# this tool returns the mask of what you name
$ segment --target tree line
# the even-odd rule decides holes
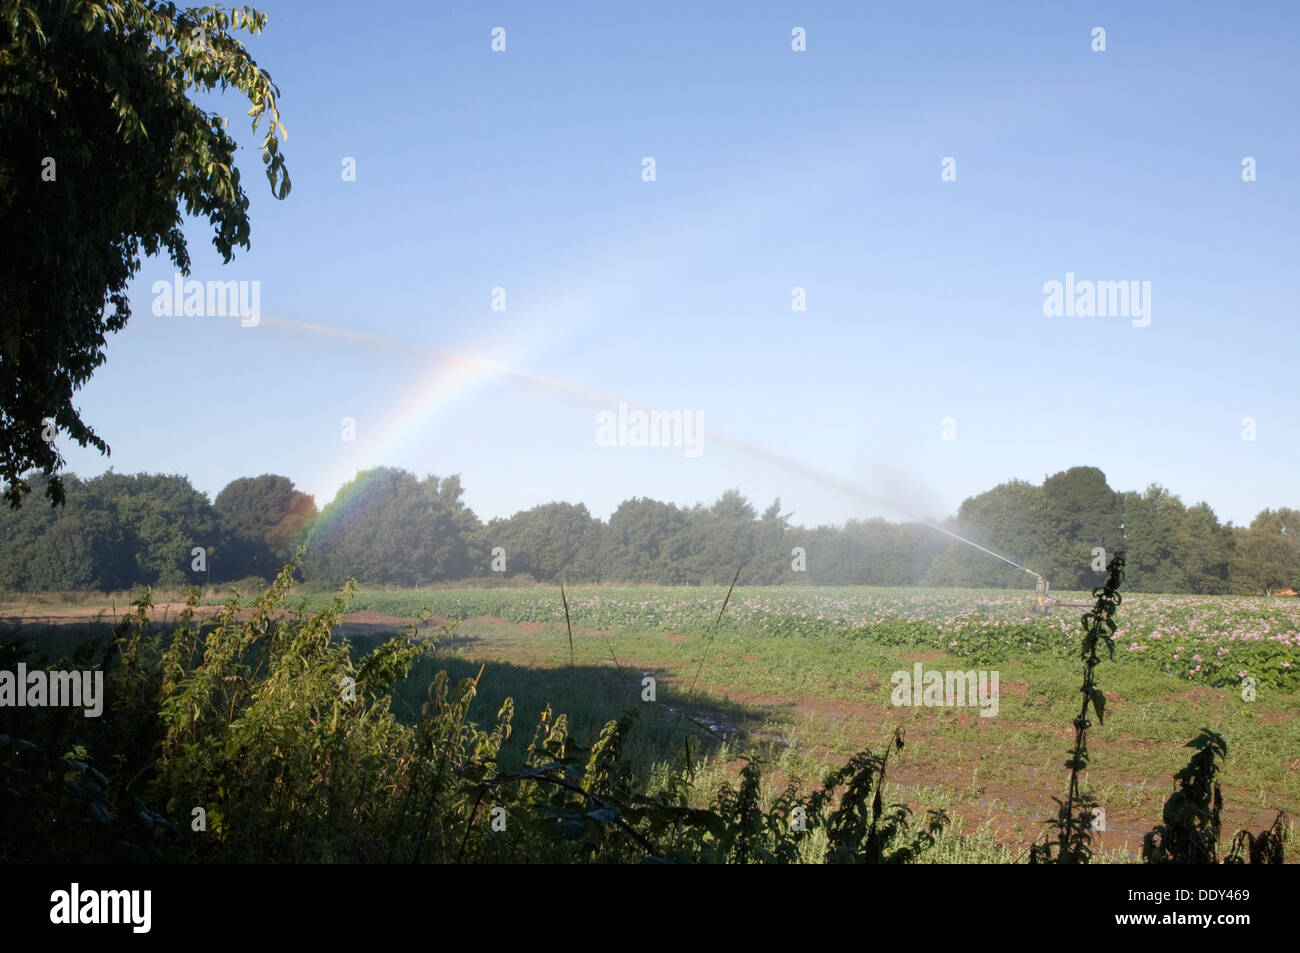
[[[302,543],[307,547],[299,578],[333,586],[353,577],[364,584],[414,586],[479,578],[546,583],[727,584],[742,564],[747,584],[1024,587],[1031,581],[1018,569],[927,525],[871,519],[805,529],[791,524],[778,499],[760,513],[738,490],[729,490],[710,505],[680,506],[647,498],[627,499],[605,520],[593,517],[584,504],[552,502],[483,523],[465,503],[459,476],[420,478],[408,471],[384,467],[359,473],[321,510],[286,477],[271,474],[234,480],[211,501],[182,475],[105,473],[88,481],[65,475],[65,506],[31,505],[0,511],[0,590],[122,590],[141,585],[168,586],[271,579]],[[964,501],[956,514],[938,525],[1048,577],[1055,589],[1090,589],[1101,582],[1109,553],[1126,552],[1129,586],[1138,592],[1269,594],[1300,582],[1300,511],[1266,508],[1245,528],[1221,522],[1207,502],[1189,506],[1158,484],[1139,492],[1112,490],[1097,467],[1075,467],[1035,484],[1015,479]]]

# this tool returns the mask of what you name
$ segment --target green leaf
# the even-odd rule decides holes
[[[588,812],[587,816],[603,824],[607,825],[613,822],[619,815],[618,810],[608,806],[595,809]]]
[[[1098,723],[1104,725],[1105,696],[1099,688],[1092,688],[1090,695],[1097,717]]]
[[[556,833],[562,838],[566,840],[574,840],[583,837],[586,832],[586,825],[580,821],[560,821],[555,826]]]

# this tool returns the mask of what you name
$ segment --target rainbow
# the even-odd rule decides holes
[[[346,497],[336,495],[332,518],[336,520],[352,510],[354,501],[362,497],[370,482],[355,479],[355,474],[378,467],[387,453],[436,412],[443,412],[494,377],[506,376],[587,400],[603,407],[624,403],[633,409],[650,410],[647,406],[621,396],[603,393],[572,382],[513,369],[503,364],[465,355],[433,351],[387,336],[358,332],[266,316],[263,324],[357,343],[410,356],[422,353],[442,371],[426,376],[398,405],[404,409],[390,416],[378,436],[349,459],[350,470],[337,472],[334,483]],[[911,521],[924,525],[1019,568],[1018,564],[902,507],[899,503],[877,496],[852,483],[823,472],[786,455],[709,428],[708,439],[862,501],[894,512]],[[323,525],[319,519],[302,534]]]
[[[423,349],[391,337],[266,316],[262,322],[269,326],[333,339],[400,354],[404,357],[424,357],[429,360],[431,372],[426,374],[396,403],[397,412],[384,415],[378,428],[357,444],[338,467],[324,477],[321,484],[334,489],[331,519],[338,520],[351,511],[373,481],[375,469],[393,456],[393,451],[437,413],[446,413],[490,381],[493,372],[508,373],[504,367],[473,358]],[[319,518],[301,531],[297,543],[303,542],[309,533],[325,526]]]

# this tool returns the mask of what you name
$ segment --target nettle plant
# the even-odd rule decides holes
[[[1144,836],[1142,858],[1147,863],[1218,863],[1217,846],[1222,829],[1221,817],[1223,801],[1217,776],[1228,753],[1228,746],[1222,735],[1204,727],[1198,736],[1186,745],[1195,750],[1187,765],[1174,776],[1176,787],[1164,805],[1162,823]],[[1221,861],[1225,864],[1258,863],[1283,864],[1288,817],[1284,811],[1279,811],[1272,825],[1257,835],[1241,830],[1236,831],[1229,854]]]
[[[609,721],[589,748],[570,737],[565,716],[543,710],[518,770],[503,771],[497,760],[513,733],[514,705],[507,698],[492,724],[482,728],[467,718],[483,672],[452,686],[445,670],[436,674],[415,722],[406,723],[393,712],[393,690],[438,639],[419,636],[420,619],[404,633],[362,654],[334,636],[353,591],[348,583],[322,612],[285,608],[296,558],[249,607],[236,594],[209,620],[199,619],[197,588],[168,637],[151,631],[152,593],[146,590],[118,626],[110,647],[89,649],[109,675],[109,709],[90,727],[66,717],[24,727],[42,746],[13,735],[0,736],[0,770],[15,808],[0,821],[0,856],[7,860],[261,862],[640,862],[785,863],[819,859],[854,863],[907,862],[931,844],[947,818],[935,813],[924,830],[910,831],[906,806],[884,805],[882,793],[889,753],[903,749],[899,734],[881,756],[863,750],[808,796],[793,781],[777,797],[763,797],[761,765],[751,758],[736,782],[722,781],[706,807],[695,806],[697,761],[687,743],[680,762],[648,779],[639,777],[623,754],[636,714]]]
[[[453,685],[445,670],[433,677],[417,716],[400,719],[394,709],[395,691],[452,625],[433,637],[420,636],[421,618],[404,633],[363,652],[335,635],[353,592],[349,582],[320,613],[286,607],[296,559],[248,606],[236,594],[210,619],[199,618],[197,588],[169,636],[150,631],[151,592],[138,598],[106,649],[92,645],[78,652],[78,664],[106,669],[109,692],[104,718],[86,719],[65,709],[25,709],[24,720],[0,735],[0,860],[95,861],[287,862],[906,863],[918,860],[948,824],[945,812],[932,811],[916,826],[907,805],[885,801],[889,759],[904,749],[898,730],[880,752],[862,750],[806,794],[796,779],[765,795],[761,761],[749,756],[738,776],[704,791],[689,738],[677,762],[643,775],[625,754],[638,717],[633,712],[607,722],[588,748],[571,737],[566,716],[543,709],[517,769],[504,771],[499,761],[513,735],[514,703],[507,698],[486,727],[469,720],[484,670]],[[1084,704],[1076,724],[1070,790],[1055,822],[1057,840],[1031,848],[1031,862],[1087,862],[1093,800],[1080,791],[1090,710],[1101,720],[1105,704],[1093,676],[1099,645],[1110,641],[1123,565],[1121,557],[1086,621]],[[1213,862],[1221,799],[1212,779],[1227,746],[1208,731],[1165,809],[1164,824],[1149,835],[1143,853],[1152,862]],[[1280,862],[1286,820],[1255,837],[1238,833],[1229,862]]]
[[[1088,863],[1092,856],[1092,824],[1099,806],[1094,797],[1081,789],[1081,776],[1088,766],[1087,730],[1091,727],[1089,709],[1103,726],[1106,699],[1095,678],[1099,644],[1104,644],[1113,662],[1117,611],[1122,599],[1119,589],[1124,577],[1125,554],[1115,554],[1107,566],[1108,578],[1104,586],[1094,589],[1095,606],[1080,619],[1085,632],[1081,647],[1085,675],[1080,690],[1083,697],[1080,713],[1074,720],[1075,745],[1065,766],[1071,770],[1066,799],[1052,798],[1058,805],[1057,817],[1048,820],[1049,833],[1029,848],[1029,863]],[[1227,755],[1227,742],[1217,733],[1206,727],[1186,746],[1196,750],[1187,766],[1174,775],[1176,789],[1164,805],[1163,823],[1145,835],[1141,855],[1146,863],[1218,863],[1216,849],[1221,832],[1222,795],[1216,776]],[[1223,862],[1283,863],[1286,828],[1286,812],[1280,812],[1272,827],[1254,836],[1243,830],[1236,833],[1231,853]]]
[[[1099,663],[1098,644],[1104,644],[1113,662],[1114,656],[1114,634],[1117,628],[1116,615],[1122,597],[1119,590],[1124,574],[1125,556],[1119,552],[1107,563],[1108,579],[1104,586],[1092,590],[1096,601],[1092,610],[1081,617],[1081,625],[1086,632],[1081,644],[1081,656],[1084,662],[1084,676],[1080,691],[1083,696],[1080,713],[1074,720],[1075,742],[1070,759],[1064,764],[1071,771],[1066,800],[1054,798],[1058,806],[1057,817],[1047,822],[1056,832],[1055,844],[1049,834],[1045,840],[1032,846],[1029,855],[1029,863],[1087,863],[1091,856],[1092,824],[1098,805],[1094,798],[1081,790],[1081,776],[1088,764],[1087,731],[1090,726],[1089,709],[1095,714],[1098,724],[1104,724],[1105,697],[1095,679],[1095,669]]]

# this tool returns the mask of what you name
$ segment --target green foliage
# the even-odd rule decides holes
[[[34,467],[46,475],[43,490],[52,503],[63,503],[62,458],[47,435],[45,418],[78,443],[108,453],[108,444],[83,422],[71,398],[105,360],[105,336],[125,326],[131,314],[126,288],[145,255],[167,254],[181,273],[190,274],[190,257],[181,227],[183,214],[208,218],[216,248],[228,263],[237,247],[249,248],[248,200],[233,161],[238,143],[226,132],[227,120],[194,104],[189,93],[234,88],[250,101],[253,131],[265,116],[268,129],[259,146],[273,195],[284,199],[291,186],[278,141],[287,135],[278,115],[278,89],[231,32],[261,33],[267,16],[248,7],[227,12],[216,6],[183,10],[150,0],[1,0],[0,15],[0,233],[19,237],[0,259],[0,472],[6,498],[15,508],[32,486],[23,474]]]
[[[220,518],[230,552],[227,557],[240,567],[242,573],[270,578],[289,558],[317,514],[314,498],[295,489],[292,481],[282,476],[266,474],[255,478],[239,478],[228,484],[216,497],[212,506]],[[222,579],[235,578],[224,573]]]
[[[1219,734],[1207,728],[1186,745],[1196,750],[1188,764],[1174,776],[1177,787],[1166,802],[1163,812],[1163,822],[1143,837],[1142,859],[1149,863],[1217,863],[1216,848],[1221,832],[1222,795],[1217,777],[1222,762],[1227,756],[1227,744]]]
[[[1076,467],[1045,479],[1041,491],[1041,517],[1037,529],[1046,558],[1040,563],[1036,560],[1033,567],[1052,580],[1055,586],[1062,589],[1091,588],[1096,584],[1098,573],[1092,569],[1093,550],[1096,546],[1113,552],[1127,547],[1120,526],[1124,522],[1118,496],[1107,484],[1104,472],[1094,467]]]
[[[1082,791],[1080,779],[1088,764],[1087,731],[1091,724],[1088,716],[1090,707],[1099,724],[1104,724],[1105,698],[1095,678],[1098,643],[1104,644],[1112,661],[1114,657],[1114,634],[1117,629],[1116,613],[1122,600],[1119,588],[1124,578],[1125,555],[1119,552],[1108,563],[1108,578],[1105,586],[1094,590],[1095,604],[1092,610],[1081,617],[1080,624],[1085,633],[1081,645],[1081,656],[1084,661],[1084,677],[1080,690],[1082,701],[1079,715],[1074,719],[1075,742],[1071,757],[1064,765],[1071,771],[1066,800],[1054,798],[1058,806],[1057,816],[1046,823],[1057,832],[1055,845],[1048,839],[1031,847],[1030,863],[1054,863],[1063,864],[1086,863],[1091,859],[1091,827],[1098,804],[1092,795]]]
[[[0,510],[0,535],[13,541],[0,552],[0,586],[16,590],[126,589],[136,585],[177,585],[208,580],[208,575],[193,572],[192,549],[197,546],[205,549],[215,579],[234,579],[246,574],[242,566],[222,560],[226,536],[219,518],[206,496],[193,488],[186,477],[145,474],[123,475],[110,472],[85,482],[69,475],[65,490],[68,503],[60,509],[33,507]],[[34,476],[37,486],[46,478]]]
[[[493,519],[482,529],[479,550],[489,552],[498,546],[506,551],[506,577],[526,575],[537,581],[552,582],[566,578],[599,581],[607,570],[600,562],[604,524],[590,515],[585,505],[556,502],[542,505],[518,513],[507,519]]]
[[[110,707],[99,720],[70,709],[6,709],[0,713],[0,861],[457,862],[910,863],[931,858],[935,844],[950,842],[942,810],[913,825],[910,806],[890,802],[885,789],[887,764],[904,750],[899,732],[880,753],[864,749],[806,793],[796,775],[769,791],[761,759],[746,753],[740,773],[707,783],[689,737],[676,764],[654,765],[632,755],[639,728],[635,713],[608,720],[601,712],[589,736],[574,738],[567,718],[544,705],[525,748],[514,739],[515,703],[498,689],[490,707],[470,716],[485,682],[483,667],[456,681],[425,656],[431,641],[412,630],[363,652],[332,636],[352,596],[350,584],[311,614],[305,603],[285,606],[295,567],[291,562],[250,606],[232,597],[213,618],[199,618],[197,589],[168,637],[151,630],[152,593],[142,593],[106,648],[91,643],[55,667],[98,667],[108,675]],[[1035,846],[1031,859],[1083,862],[1092,858],[1086,830],[1096,801],[1080,792],[1074,779],[1088,752],[1080,743],[1072,756],[1072,783],[1053,844]],[[1203,818],[1204,752],[1178,779],[1183,799],[1172,798],[1154,845],[1179,844],[1178,824]],[[1118,601],[1099,590],[1099,606],[1083,621],[1084,650],[1092,661],[1112,635]],[[1286,831],[1281,821],[1255,838],[1239,833],[1232,856],[1273,863]],[[1104,700],[1098,691],[1084,691],[1084,714],[1104,718]],[[11,668],[32,646],[0,646],[0,667]],[[408,684],[417,664],[433,674],[425,692]],[[727,613],[753,610],[739,590]],[[207,830],[195,830],[192,821],[199,806],[206,812]],[[717,626],[721,592],[707,616]]]
[[[1220,525],[1213,511],[1205,502],[1186,508],[1173,557],[1183,565],[1185,591],[1213,595],[1225,594],[1230,591],[1229,566],[1236,540],[1233,527]]]
[[[605,578],[639,582],[652,580],[668,584],[679,584],[688,578],[681,565],[688,552],[688,516],[676,506],[644,498],[625,501],[611,514],[605,536],[606,552],[602,561],[606,567]]]
[[[1133,591],[1223,593],[1229,590],[1229,566],[1242,531],[1221,524],[1205,502],[1189,508],[1167,490],[1153,483],[1144,493],[1112,491],[1100,469],[1078,466],[1045,479],[1041,487],[1022,481],[1011,481],[965,501],[949,528],[1048,577],[1056,589],[1091,589],[1099,579],[1093,567],[1093,550],[1126,551],[1128,587]],[[927,583],[946,586],[991,587],[1023,585],[1023,577],[1012,568],[955,541],[933,561],[926,576]]]
[[[1239,830],[1235,836],[1230,854],[1223,860],[1224,864],[1240,864],[1248,862],[1252,864],[1285,864],[1285,845],[1289,819],[1285,811],[1279,811],[1272,825],[1257,835],[1251,835],[1247,830]]]
[[[1162,592],[1188,591],[1187,562],[1182,556],[1180,533],[1186,517],[1186,510],[1180,499],[1154,483],[1142,495],[1132,492],[1121,494],[1130,565],[1135,587],[1141,591]]]
[[[1088,765],[1087,735],[1090,706],[1099,724],[1104,724],[1105,698],[1094,678],[1099,642],[1105,645],[1113,661],[1117,609],[1123,598],[1118,591],[1124,577],[1125,555],[1117,554],[1108,565],[1109,576],[1105,586],[1094,590],[1096,606],[1080,620],[1086,633],[1081,645],[1085,666],[1081,712],[1075,719],[1076,741],[1071,757],[1066,763],[1071,772],[1067,799],[1052,798],[1058,805],[1057,817],[1046,822],[1056,831],[1056,842],[1037,842],[1029,849],[1029,863],[1087,864],[1091,859],[1092,823],[1099,804],[1092,795],[1081,790],[1080,777]],[[1148,863],[1216,863],[1216,848],[1221,832],[1222,794],[1216,778],[1228,746],[1219,734],[1206,727],[1187,746],[1196,750],[1188,765],[1175,774],[1176,789],[1164,806],[1163,823],[1144,836],[1141,858]],[[1242,850],[1249,851],[1252,863],[1281,863],[1284,851],[1283,813],[1271,828],[1253,839],[1246,831],[1237,832],[1231,856],[1224,861],[1240,863]]]
[[[826,863],[909,863],[931,846],[949,820],[943,811],[929,811],[926,828],[909,832],[910,809],[906,805],[894,803],[885,808],[883,801],[883,789],[888,759],[891,752],[903,750],[904,744],[901,732],[897,729],[882,755],[876,755],[867,749],[858,753],[843,767],[828,776],[821,790],[810,799],[808,815],[821,820],[840,785],[846,786],[837,806],[829,814],[826,825],[828,840]]]
[[[304,566],[307,577],[339,584],[353,576],[369,582],[410,586],[480,574],[487,570],[487,554],[479,548],[480,522],[461,499],[463,491],[457,476],[420,478],[400,469],[383,467],[363,472],[339,490],[334,500],[324,508],[307,538],[311,555]]]
[[[808,839],[824,828],[835,851],[827,860],[909,862],[932,841],[932,830],[910,837],[905,806],[880,807],[885,762],[864,751],[810,797],[800,798],[795,783],[770,802],[763,796],[759,763],[749,761],[736,786],[724,780],[707,809],[688,804],[696,767],[689,756],[653,784],[633,771],[623,752],[636,715],[608,721],[588,750],[569,737],[565,717],[543,710],[518,772],[501,772],[496,762],[512,735],[513,703],[507,698],[487,729],[467,719],[483,671],[452,688],[444,671],[432,680],[418,722],[407,724],[394,715],[391,692],[432,644],[411,630],[361,655],[332,636],[353,591],[349,582],[321,612],[284,611],[296,564],[291,561],[245,612],[234,596],[211,621],[198,621],[198,589],[192,589],[179,625],[162,641],[148,633],[152,594],[144,591],[118,627],[110,650],[89,649],[109,675],[111,710],[89,725],[59,709],[36,709],[21,733],[0,734],[0,778],[9,807],[0,823],[0,860],[174,860],[232,862],[797,862]],[[42,746],[23,739],[23,735],[46,738]],[[797,808],[807,823],[792,823]]]
[[[788,570],[790,546],[802,545],[808,553],[808,583],[815,585],[852,585],[901,586],[919,584],[936,560],[944,558],[948,545],[946,537],[932,529],[918,524],[893,524],[880,518],[866,521],[849,520],[843,528],[821,527],[811,532],[795,531],[788,533],[780,565],[783,570]],[[783,572],[784,581],[789,581],[791,573]]]
[[[791,528],[778,499],[760,515],[736,489],[711,504],[685,508],[648,499],[626,500],[605,523],[579,504],[549,503],[483,525],[463,501],[459,478],[418,477],[396,468],[379,468],[358,474],[318,516],[313,500],[280,475],[236,479],[209,505],[179,477],[109,475],[83,482],[67,475],[66,524],[47,514],[0,514],[0,527],[15,543],[0,558],[0,587],[16,590],[110,589],[193,581],[183,536],[208,550],[207,582],[270,578],[302,539],[310,541],[311,556],[300,565],[301,577],[319,591],[336,588],[349,577],[368,585],[412,586],[472,580],[486,586],[540,582],[676,585],[725,584],[741,562],[749,583],[795,587],[841,585],[1025,588],[1027,576],[1018,569],[921,524],[849,520],[843,527]],[[1096,468],[1077,467],[1046,479],[1041,487],[1015,480],[966,501],[947,528],[1047,575],[1057,592],[1097,582],[1094,549],[1127,548],[1129,588],[1147,592],[1272,593],[1300,572],[1299,514],[1290,510],[1264,510],[1248,529],[1221,525],[1205,503],[1189,508],[1155,485],[1144,494],[1113,494]],[[1217,664],[1189,671],[1198,679],[1227,679]],[[492,551],[499,546],[507,554],[504,574],[492,570]],[[803,549],[805,572],[794,572],[792,550]],[[35,472],[27,479],[40,490],[49,480]]]
[[[1239,592],[1266,595],[1288,586],[1300,573],[1300,512],[1286,508],[1262,511],[1240,535],[1231,565],[1232,587]]]

